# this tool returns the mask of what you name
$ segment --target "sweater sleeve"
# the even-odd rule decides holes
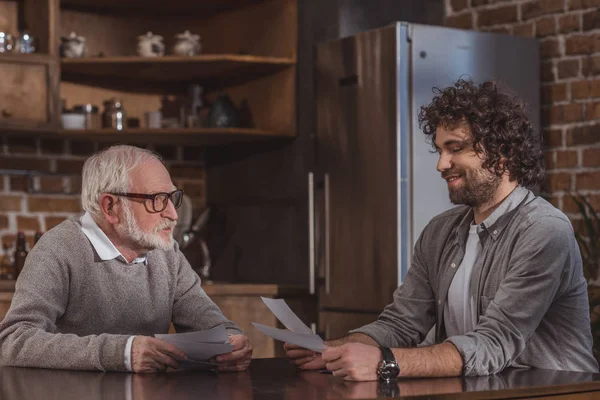
[[[202,288],[200,278],[192,269],[182,252],[176,249],[178,267],[177,272],[177,278],[173,308],[172,321],[176,331],[180,333],[185,332],[205,330],[210,329],[222,323],[230,334],[243,334],[243,331],[234,323],[226,318],[218,307],[208,296]]]
[[[68,303],[69,278],[68,263],[60,254],[60,249],[50,245],[43,237],[29,254],[17,282],[11,306],[5,318],[0,323],[0,365],[9,366],[82,370],[125,371],[124,352],[129,335],[119,335],[105,334],[82,336],[58,333],[56,322],[64,313]]]

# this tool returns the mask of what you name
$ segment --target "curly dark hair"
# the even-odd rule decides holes
[[[449,129],[454,129],[462,123],[467,122],[472,133],[474,150],[479,154],[484,154],[483,167],[489,169],[499,176],[507,170],[511,180],[517,180],[520,185],[531,187],[542,182],[545,170],[541,135],[535,133],[532,125],[526,113],[524,103],[519,99],[500,92],[496,83],[488,81],[478,86],[471,81],[460,79],[454,85],[444,89],[434,88],[435,97],[429,105],[421,107],[418,116],[419,125],[435,149],[436,128],[440,126]],[[507,160],[504,166],[500,164],[502,156]]]

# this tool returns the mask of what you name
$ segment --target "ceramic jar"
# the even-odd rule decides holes
[[[16,52],[21,53],[34,53],[36,50],[36,39],[27,31],[22,31],[16,41],[14,48]]]
[[[85,57],[87,52],[86,41],[85,37],[79,36],[74,32],[70,32],[69,36],[65,36],[61,37],[61,41],[60,52],[62,57],[69,58],[78,58]]]
[[[9,52],[13,51],[13,40],[11,35],[7,33],[3,32],[0,32],[0,53]]]
[[[163,42],[163,37],[159,35],[155,35],[151,32],[148,32],[144,35],[138,36],[138,40],[137,51],[140,56],[147,57],[151,57],[164,56],[165,46]]]
[[[209,126],[222,128],[231,127],[239,127],[239,113],[230,98],[226,95],[219,95],[210,109],[208,117]]]
[[[175,35],[176,42],[173,48],[173,54],[180,56],[192,56],[200,54],[201,51],[200,36],[196,34],[192,34],[187,30],[182,33]]]

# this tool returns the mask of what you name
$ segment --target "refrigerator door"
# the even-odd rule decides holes
[[[353,37],[317,45],[317,86],[318,162],[323,175],[317,178],[324,181],[325,203],[323,215],[325,257],[321,268],[324,279],[318,290],[320,308],[332,311],[342,309],[361,312],[380,312],[392,299],[393,292],[397,285],[396,166],[396,29],[392,27],[362,33]]]
[[[432,217],[451,207],[448,197],[447,187],[436,168],[438,158],[419,127],[417,117],[420,107],[429,103],[434,95],[432,87],[444,88],[451,85],[460,78],[471,79],[478,83],[488,80],[497,81],[504,88],[526,100],[534,126],[539,128],[539,44],[533,39],[511,36],[413,24],[409,24],[406,29],[412,44],[411,56],[412,62],[410,83],[412,87],[411,113],[412,117],[412,180],[411,184],[412,226],[410,251],[425,226]],[[412,254],[408,253],[405,263],[409,263]]]

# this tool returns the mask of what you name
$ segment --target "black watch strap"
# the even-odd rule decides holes
[[[390,348],[386,347],[380,347],[382,354],[383,360],[389,362],[394,362],[396,361],[393,353]]]

